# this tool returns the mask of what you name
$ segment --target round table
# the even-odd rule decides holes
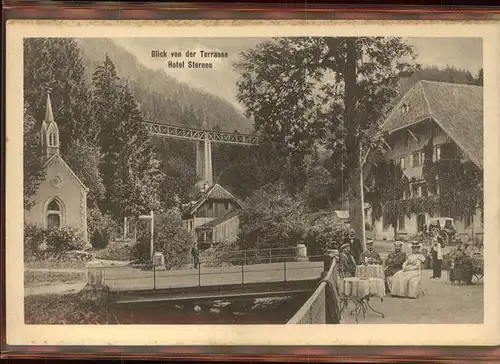
[[[341,287],[341,293],[347,296],[351,296],[359,298],[363,298],[368,296],[377,297],[385,297],[385,287],[384,280],[380,278],[371,278],[363,279],[356,277],[352,277],[350,278],[345,278]]]
[[[362,278],[375,278],[384,279],[385,277],[383,266],[379,265],[356,265],[355,277]]]
[[[356,315],[356,322],[358,322],[358,317],[361,312],[364,318],[368,310],[381,315],[383,319],[385,316],[383,313],[376,310],[370,305],[370,297],[380,297],[382,301],[385,294],[385,287],[384,280],[380,278],[367,278],[351,277],[349,278],[344,278],[340,287],[341,300],[342,302],[341,311],[346,308],[348,301],[352,301],[355,305],[354,310],[350,313]]]

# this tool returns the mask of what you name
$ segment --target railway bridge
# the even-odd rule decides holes
[[[254,135],[215,131],[191,128],[166,124],[150,121],[144,121],[143,125],[149,134],[159,137],[173,138],[189,140],[196,142],[196,170],[199,176],[203,177],[203,182],[207,182],[211,187],[213,184],[212,153],[212,142],[240,145],[245,146],[257,145],[259,142],[259,137]]]

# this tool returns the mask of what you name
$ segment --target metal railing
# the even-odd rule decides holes
[[[326,294],[327,286],[327,282],[322,281],[318,286],[314,292],[295,314],[286,324],[323,324],[328,323],[327,317],[329,314],[328,310],[327,293]],[[337,264],[334,258],[326,276],[322,279],[330,281],[336,284],[337,275],[336,264]],[[337,303],[339,301],[339,297],[335,297]]]
[[[229,265],[221,267],[205,267],[207,261],[200,261],[197,268],[177,270],[170,270],[159,269],[154,265],[149,268],[138,266],[106,266],[88,267],[88,281],[95,285],[99,283],[105,284],[115,291],[152,290],[180,287],[189,287],[217,285],[271,282],[285,282],[289,280],[312,279],[316,278],[323,266],[309,260],[298,262],[297,256],[272,254],[261,258],[262,263],[256,263],[256,258],[258,254],[250,255],[249,251],[243,251],[241,256],[220,260]],[[311,276],[311,270],[318,274]],[[210,263],[215,262],[210,259]]]
[[[233,264],[239,265],[243,264],[246,265],[255,264],[274,263],[281,262],[285,259],[298,256],[296,247],[282,247],[280,248],[252,249],[244,250],[232,250],[216,249],[211,253],[218,255],[220,259],[211,260],[209,263],[213,264],[219,261],[222,262],[230,262]]]

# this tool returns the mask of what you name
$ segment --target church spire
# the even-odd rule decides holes
[[[54,120],[53,113],[51,104],[50,95],[50,91],[48,91],[47,94],[46,106],[44,122],[48,124],[55,121]]]
[[[41,131],[42,149],[43,154],[44,158],[48,158],[55,154],[59,154],[59,132],[58,127],[54,119],[50,97],[50,91],[48,91],[47,94],[45,117],[42,123]]]

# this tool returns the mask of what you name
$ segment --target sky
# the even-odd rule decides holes
[[[195,87],[224,98],[240,110],[244,109],[236,100],[236,83],[239,77],[238,72],[233,69],[233,63],[239,59],[239,53],[253,47],[268,39],[264,38],[118,38],[113,40],[131,53],[145,66],[152,69],[161,69],[179,81],[187,83]],[[418,55],[417,62],[423,65],[444,67],[451,65],[457,68],[469,70],[474,75],[483,67],[482,48],[482,42],[480,38],[405,38],[413,47]],[[166,63],[174,58],[156,58],[151,56],[151,50],[181,51],[183,56],[179,60],[202,62],[208,60],[200,58],[200,50],[208,52],[213,51],[228,52],[229,58],[210,59],[213,64],[213,69],[188,69],[168,68]],[[186,58],[184,52],[188,51],[195,51],[197,56],[192,58]]]

